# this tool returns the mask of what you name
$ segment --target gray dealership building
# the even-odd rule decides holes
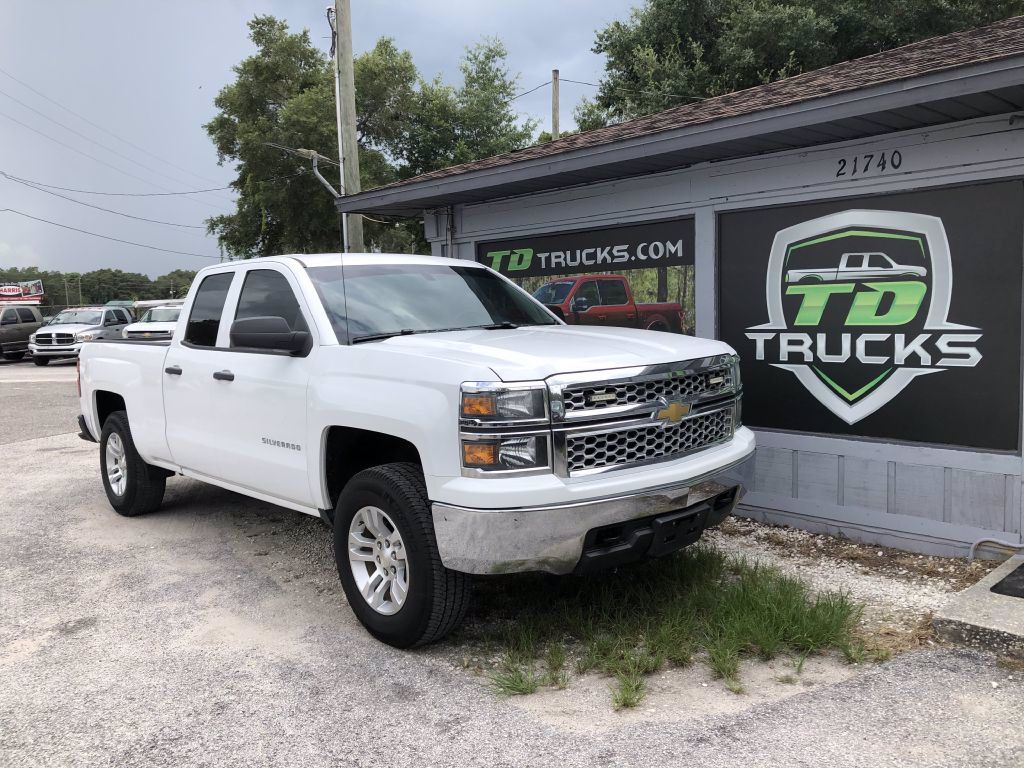
[[[435,254],[480,260],[535,287],[546,280],[550,295],[584,290],[588,274],[627,275],[636,294],[662,302],[674,297],[696,335],[723,338],[741,354],[745,390],[744,421],[757,432],[758,446],[741,515],[927,552],[961,554],[981,538],[1020,545],[1022,524],[1021,387],[1022,266],[1024,251],[1024,16],[975,30],[938,38],[604,128],[424,175],[341,199],[341,211],[422,217]],[[597,322],[597,300],[566,304],[569,322]]]

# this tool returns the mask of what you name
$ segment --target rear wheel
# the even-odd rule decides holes
[[[669,330],[668,326],[664,322],[660,321],[655,321],[648,326],[647,330],[664,332]]]
[[[44,357],[34,356],[33,359],[34,364],[38,366],[46,366],[50,362],[50,358]]]
[[[108,501],[116,512],[124,516],[134,516],[156,510],[162,502],[167,474],[166,470],[147,464],[138,453],[134,445],[126,412],[117,410],[107,418],[103,425],[100,441],[101,474]]]
[[[335,511],[334,530],[335,557],[340,579],[350,605],[357,618],[374,637],[392,646],[406,648],[427,644],[443,638],[462,621],[469,601],[470,577],[445,568],[440,560],[422,473],[417,465],[409,463],[392,463],[365,470],[351,479],[342,492]]]

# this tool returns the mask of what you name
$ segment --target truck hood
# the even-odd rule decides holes
[[[87,331],[93,331],[100,330],[103,326],[84,324],[61,324],[57,325],[51,324],[40,327],[36,333],[49,334],[47,333],[75,334]]]
[[[651,365],[733,353],[732,349],[723,342],[675,334],[614,327],[557,326],[532,326],[514,329],[490,330],[481,329],[394,337],[378,343],[402,352],[450,360],[466,364],[488,366],[503,381],[539,380],[556,374]]]
[[[128,332],[132,331],[136,332],[140,331],[159,332],[173,332],[177,325],[177,321],[171,322],[160,321],[158,322],[144,322],[133,323],[125,327],[124,331]]]

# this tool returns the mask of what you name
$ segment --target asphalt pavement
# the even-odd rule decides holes
[[[163,510],[137,519],[119,518],[108,506],[99,480],[97,448],[75,436],[74,375],[22,364],[0,366],[0,443],[4,444],[0,469],[0,766],[448,766],[830,766],[1024,766],[1024,683],[981,653],[943,649],[910,653],[878,666],[865,667],[849,679],[736,711],[674,721],[641,710],[591,730],[562,729],[494,693],[454,663],[444,647],[415,652],[400,652],[371,640],[353,619],[337,581],[327,529],[315,519],[181,478],[171,479]]]

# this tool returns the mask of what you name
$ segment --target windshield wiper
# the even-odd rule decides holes
[[[420,334],[451,332],[481,329],[485,330],[514,329],[526,325],[544,325],[540,323],[516,323],[509,321],[501,321],[501,322],[484,325],[430,329],[404,329],[397,331],[357,336],[351,339],[352,344],[371,341],[382,340],[399,336],[415,335]]]
[[[352,338],[351,343],[357,343],[380,340],[401,336],[447,332],[467,330],[479,327],[480,326],[471,326],[467,327],[453,327],[433,329],[403,329],[399,331],[388,332],[364,335]]]
[[[357,336],[351,339],[351,344],[385,339],[403,335],[411,335],[418,332],[412,329],[403,329],[398,331]]]

